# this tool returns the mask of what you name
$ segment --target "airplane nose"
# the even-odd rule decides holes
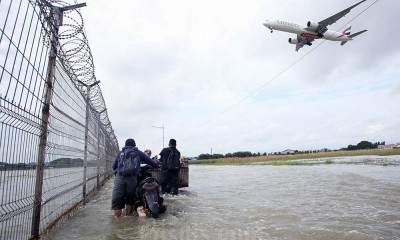
[[[271,30],[271,33],[273,33],[273,24],[270,25],[268,20],[267,19],[265,23],[263,23],[264,26]]]

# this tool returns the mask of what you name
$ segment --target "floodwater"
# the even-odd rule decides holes
[[[131,217],[114,218],[110,209],[113,180],[109,181],[97,195],[84,207],[78,210],[70,220],[61,224],[50,232],[45,239],[106,239],[110,240],[125,239],[295,239],[400,239],[400,166],[372,164],[344,164],[340,163],[305,166],[204,166],[190,165],[189,187],[182,189],[179,196],[165,195],[165,201],[169,210],[158,219]],[[400,162],[400,156],[389,157],[389,161]]]

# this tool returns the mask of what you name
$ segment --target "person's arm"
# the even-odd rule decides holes
[[[119,158],[120,152],[117,153],[119,154],[117,154],[113,163],[112,168],[114,172],[114,174],[117,170]]]
[[[139,155],[142,161],[143,161],[147,164],[153,167],[154,168],[159,168],[158,164],[155,162],[149,157],[148,156],[148,155],[140,151],[139,150]]]
[[[165,151],[166,148],[162,149],[162,150],[159,155],[160,155],[160,157],[159,162],[163,162],[164,161],[165,153],[166,149]]]

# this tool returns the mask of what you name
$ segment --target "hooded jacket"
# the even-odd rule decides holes
[[[122,157],[121,157],[126,149],[131,148],[137,152],[138,152],[141,162],[143,162],[153,167],[154,168],[159,168],[158,164],[155,162],[146,154],[141,151],[136,147],[128,146],[124,146],[121,151],[117,154],[113,164],[112,167],[114,173],[118,173],[118,165],[119,163],[122,159]],[[140,176],[140,171],[136,174],[139,176]],[[140,169],[140,166],[138,166],[139,168],[137,169]],[[141,164],[139,163],[138,163],[139,165]]]

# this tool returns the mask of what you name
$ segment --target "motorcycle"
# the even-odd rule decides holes
[[[164,200],[160,195],[160,185],[158,181],[154,177],[153,179],[152,175],[147,171],[152,167],[146,166],[141,167],[141,176],[138,177],[138,182],[140,182],[137,189],[137,200],[134,206],[135,213],[136,211],[140,217],[144,211],[144,215],[149,217],[158,218],[160,214],[164,213],[166,210],[166,206],[163,204]]]

